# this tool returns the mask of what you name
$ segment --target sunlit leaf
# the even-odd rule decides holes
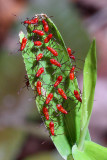
[[[101,146],[93,142],[89,141],[85,141],[84,150],[82,151],[79,150],[76,145],[73,146],[72,151],[74,160],[107,160],[107,148]]]
[[[44,44],[41,47],[35,46],[33,40],[37,41],[38,37],[37,35],[31,32],[35,29],[35,28],[39,30],[40,30],[44,29],[42,24],[40,19],[39,21],[39,25],[38,26],[28,25],[27,27],[28,35],[27,33],[27,38],[28,40],[25,48],[22,52],[27,73],[32,89],[36,90],[36,84],[39,79],[42,83],[42,94],[40,97],[35,90],[34,92],[34,93],[36,97],[36,103],[39,111],[45,122],[45,124],[50,134],[49,125],[50,121],[53,121],[55,125],[55,136],[51,136],[52,139],[57,149],[64,159],[67,159],[67,156],[72,153],[71,150],[73,145],[76,143],[78,144],[80,133],[80,114],[81,110],[79,110],[81,103],[76,100],[74,96],[74,90],[78,90],[79,91],[78,85],[76,77],[72,80],[70,80],[69,75],[70,70],[72,67],[72,65],[66,49],[66,47],[62,38],[58,30],[52,21],[47,16],[42,14],[43,15],[37,15],[37,17],[41,17],[45,19],[49,26],[49,33],[53,33],[53,38],[48,42],[50,43],[44,43],[44,39],[48,34],[45,33],[45,35],[38,38]],[[45,102],[46,98],[49,93],[53,93],[54,97],[52,101],[47,106],[49,110],[50,120],[46,120],[44,117],[43,111],[42,110],[44,105],[46,106]],[[56,104],[62,104],[64,108],[68,111],[68,115],[64,115],[57,111]],[[63,80],[56,89],[53,86],[54,83],[59,75],[63,75]],[[63,67],[59,68],[53,65],[51,65],[50,60],[52,58],[57,59],[57,61],[61,63]],[[66,94],[68,98],[69,99],[65,100],[57,93],[58,88],[62,88]],[[50,53],[45,47],[50,46],[55,49],[58,53],[58,54],[57,58]],[[40,78],[35,76],[39,68],[42,68],[40,67],[44,67],[45,71],[40,77]],[[44,55],[40,62],[36,62],[36,57],[39,53],[43,53]],[[19,35],[20,37],[20,42],[22,42],[22,37],[23,39],[24,35],[21,31]],[[90,139],[88,135],[86,139]]]
[[[96,52],[96,45],[95,40],[94,40],[91,46],[85,61],[84,69],[83,74],[83,89],[82,104],[81,121],[81,130],[79,144],[79,148],[82,149],[83,147],[83,145],[87,131],[88,126],[92,111],[94,98],[95,87],[96,83],[97,75]]]

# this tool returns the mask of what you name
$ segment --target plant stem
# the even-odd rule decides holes
[[[81,151],[83,151],[84,147],[84,143],[86,135],[88,129],[88,125],[87,125],[82,129],[81,129],[80,133],[79,144],[78,145],[78,149]]]
[[[70,154],[67,158],[67,160],[74,160],[73,156],[71,155]]]

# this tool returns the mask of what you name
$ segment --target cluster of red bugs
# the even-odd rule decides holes
[[[75,60],[75,56],[73,54],[71,50],[71,48],[67,48],[67,50],[68,54],[71,59]]]
[[[53,38],[53,34],[51,33],[48,34],[49,31],[49,26],[45,19],[42,19],[41,22],[43,25],[43,30],[34,29],[32,32],[35,34],[37,34],[39,36],[43,36],[47,33],[48,35],[44,38],[44,43],[49,43],[52,38]],[[50,120],[49,111],[48,107],[44,106],[43,107],[42,111],[47,121]],[[55,57],[59,56],[58,55],[58,52],[53,48],[49,46],[46,46],[46,50],[47,50]],[[30,20],[26,20],[25,19],[24,24],[35,24],[37,25],[39,21],[39,20],[37,17]],[[59,95],[65,100],[69,99],[68,98],[66,94],[62,88],[59,88],[57,90]],[[57,104],[56,107],[58,111],[66,115],[67,113],[68,115],[68,111],[64,109],[62,105],[61,104]],[[69,79],[73,81],[75,77],[75,66],[72,66],[71,70],[70,68]],[[36,84],[36,89],[39,96],[41,96],[41,90],[42,84],[40,80],[38,80]],[[52,136],[56,135],[55,134],[54,129],[55,126],[53,121],[51,120],[49,124],[49,128]],[[54,98],[54,94],[53,93],[49,93],[47,97],[44,105],[48,105],[53,98]],[[62,75],[61,75],[59,76],[58,76],[54,84],[54,88],[57,88],[57,86],[61,83],[63,79]],[[36,78],[38,78],[45,72],[44,67],[40,67],[36,73]],[[22,40],[21,46],[20,48],[21,52],[26,46],[27,42],[27,38],[25,36]],[[62,67],[62,66],[57,60],[52,58],[51,60],[50,58],[50,63],[58,67]],[[82,100],[78,91],[76,90],[74,90],[74,97],[80,102],[82,102]],[[69,56],[72,60],[75,60],[75,58],[70,48],[67,48],[67,52]],[[36,57],[36,59],[38,62],[42,59],[43,55],[43,53],[39,53]],[[42,46],[43,43],[40,41],[32,41],[34,42],[34,46]],[[27,87],[29,86],[29,82],[26,82]]]
[[[38,18],[34,18],[30,20],[26,20],[25,19],[24,24],[34,24],[38,23]]]
[[[74,74],[75,66],[72,66],[71,71],[70,69],[70,73],[69,76],[70,74],[70,79],[73,80],[74,78]]]

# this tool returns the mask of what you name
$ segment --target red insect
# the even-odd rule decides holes
[[[47,25],[47,22],[43,19],[42,21],[43,25]]]
[[[50,34],[44,39],[44,43],[48,43],[52,37],[54,35]]]
[[[60,88],[58,88],[58,91],[61,96],[65,99],[67,100],[67,97],[63,90]]]
[[[74,78],[74,72],[70,72],[70,79],[73,80]]]
[[[62,80],[64,78],[62,76],[58,76],[57,80],[54,85],[54,87],[58,86]]]
[[[25,19],[24,24],[31,24],[31,21],[30,20],[26,20]]]
[[[39,19],[35,18],[31,20],[26,20],[25,19],[24,24],[33,24],[38,23],[38,20]]]
[[[39,69],[36,74],[36,77],[38,77],[44,72],[44,68],[43,67]]]
[[[72,54],[71,48],[67,48],[67,51],[70,57]]]
[[[58,104],[56,105],[58,110],[63,113],[66,114],[68,114],[68,112],[63,108],[61,104]]]
[[[82,102],[82,100],[77,90],[74,90],[74,94],[75,98],[79,101]]]
[[[51,64],[52,64],[56,66],[61,67],[61,64],[57,61],[54,59],[50,59]]]
[[[71,59],[75,60],[75,57],[72,53],[71,48],[67,48],[67,50],[68,54]]]
[[[47,32],[49,31],[49,27],[48,24],[46,25],[44,25],[44,31]]]
[[[41,95],[41,82],[39,81],[37,81],[36,88],[39,95]]]
[[[59,56],[58,55],[57,51],[56,51],[52,48],[48,46],[47,45],[47,49],[55,56]]]
[[[70,71],[70,72],[74,72],[75,68],[75,66],[72,66],[71,70]]]
[[[33,29],[33,33],[35,33],[41,36],[45,35],[44,34],[44,32],[40,30],[35,29],[34,31]]]
[[[20,51],[24,50],[25,47],[27,42],[27,38],[25,36],[22,40],[21,47],[20,46]]]
[[[46,119],[49,120],[49,115],[48,110],[44,105],[43,110],[43,112],[45,116]]]
[[[73,55],[71,55],[70,58],[74,60],[75,60],[75,56]]]
[[[52,100],[53,96],[53,93],[51,93],[47,96],[46,103],[46,104],[50,104],[48,103]]]
[[[50,31],[49,30],[49,27],[47,22],[44,20],[42,20],[43,25],[45,33],[46,32]]]
[[[41,53],[39,54],[38,54],[36,58],[38,62],[43,56],[43,54]]]
[[[70,79],[73,80],[74,78],[74,74],[75,66],[72,66],[71,70],[70,71]]]
[[[39,46],[43,45],[42,44],[42,42],[40,41],[34,41],[34,45]]]
[[[52,135],[54,136],[54,123],[51,121],[49,124],[49,128]]]

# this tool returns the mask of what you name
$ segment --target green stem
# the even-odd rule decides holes
[[[82,150],[83,152],[84,147],[84,143],[87,132],[88,129],[88,125],[86,123],[86,125],[82,130],[81,128],[79,141],[78,148],[81,152]]]
[[[71,155],[70,154],[67,158],[67,160],[74,160],[73,156]]]

